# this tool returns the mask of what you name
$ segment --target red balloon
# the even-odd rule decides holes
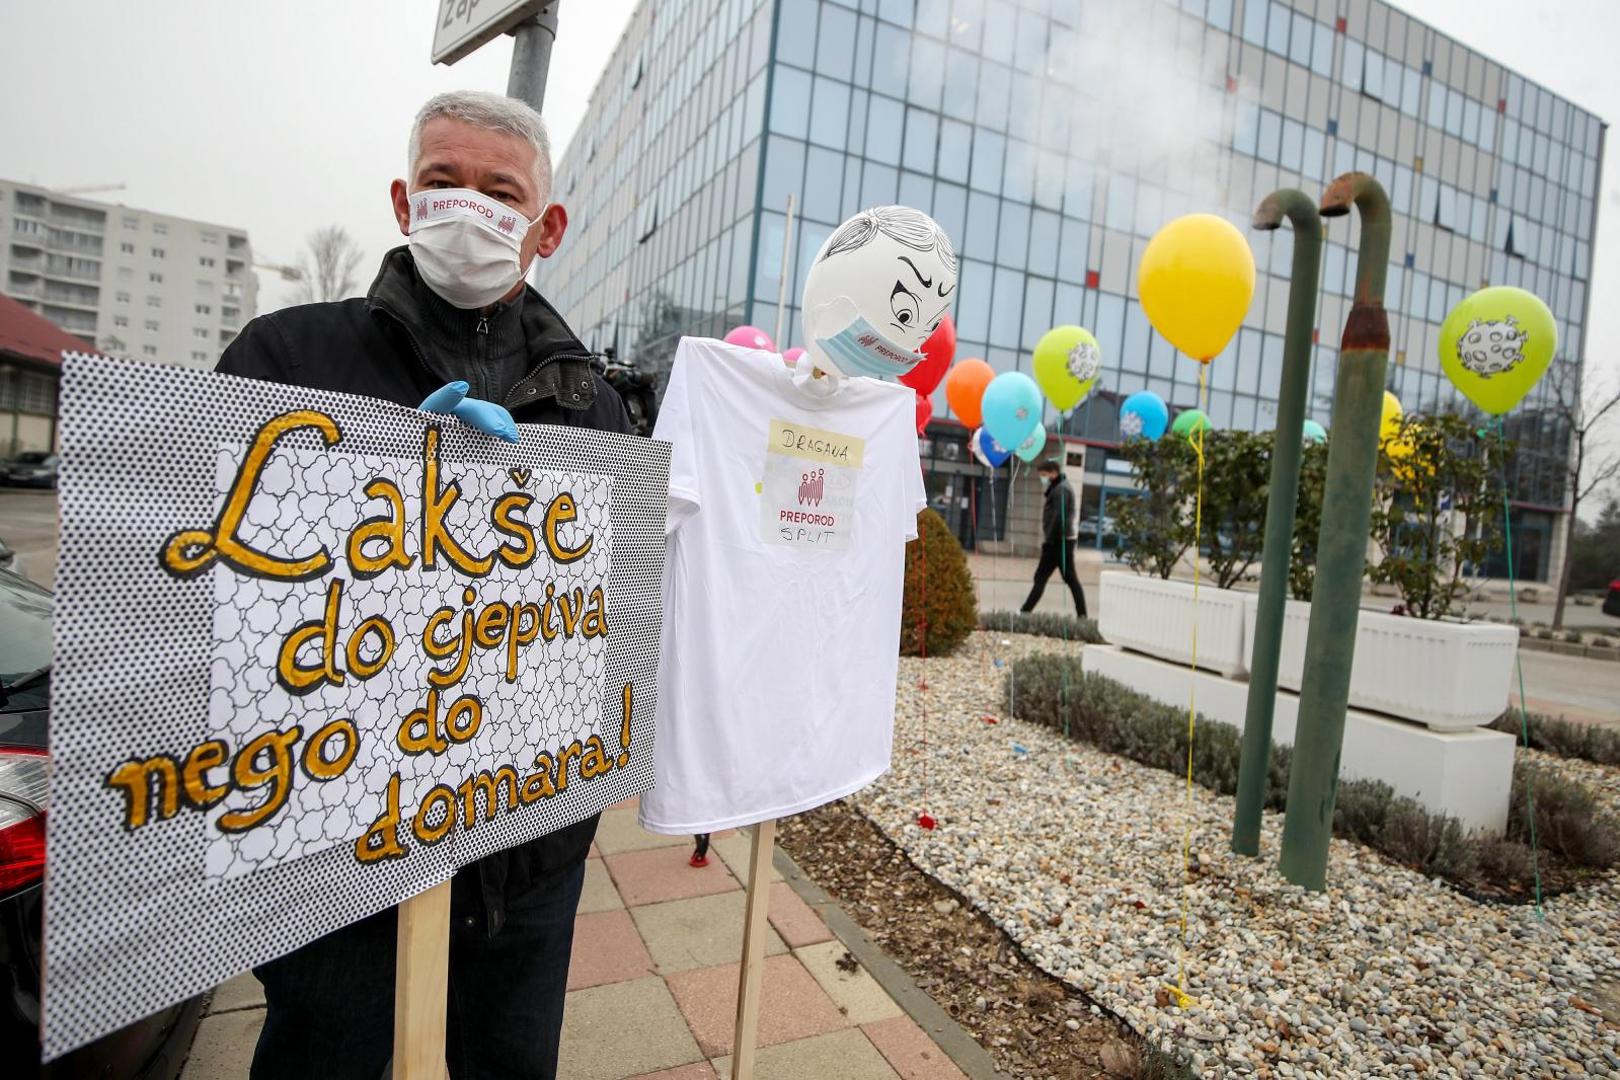
[[[944,378],[953,360],[956,347],[956,330],[949,314],[943,316],[938,326],[920,348],[925,359],[904,375],[899,376],[899,381],[925,396],[931,395]]]
[[[931,399],[921,394],[916,394],[916,427],[919,435],[924,434],[925,430],[933,415],[933,410]]]

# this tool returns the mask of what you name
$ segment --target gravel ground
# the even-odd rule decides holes
[[[1195,786],[1189,804],[1182,780],[1003,716],[1002,665],[1021,656],[1065,647],[1058,640],[978,633],[952,658],[902,662],[893,770],[852,801],[916,863],[990,917],[1040,966],[1100,1002],[1157,1045],[1190,1053],[1204,1075],[1307,1076],[1620,1076],[1620,873],[1549,901],[1542,922],[1531,907],[1476,902],[1352,843],[1333,840],[1329,891],[1314,895],[1287,884],[1274,869],[1282,818],[1267,814],[1261,860],[1242,859],[1227,850],[1234,802]],[[1594,785],[1608,805],[1620,806],[1616,771],[1536,753],[1537,761]],[[1182,831],[1191,821],[1193,864],[1186,945],[1181,934]],[[1175,1007],[1167,990],[1183,962],[1190,1007]],[[932,832],[916,826],[922,808],[939,821]]]

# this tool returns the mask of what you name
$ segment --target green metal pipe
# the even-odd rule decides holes
[[[1352,172],[1336,179],[1321,198],[1320,211],[1323,217],[1347,215],[1353,202],[1359,213],[1361,232],[1354,301],[1343,332],[1337,373],[1318,556],[1279,868],[1289,881],[1315,891],[1324,889],[1368,538],[1389,342],[1388,320],[1382,303],[1392,225],[1387,195],[1372,176]]]
[[[1294,224],[1294,245],[1282,375],[1270,477],[1255,638],[1250,665],[1250,678],[1231,848],[1239,854],[1258,856],[1262,816],[1265,801],[1282,632],[1289,575],[1319,277],[1322,223],[1315,205],[1303,192],[1285,188],[1269,195],[1256,211],[1253,226],[1262,230],[1277,230],[1285,216]]]

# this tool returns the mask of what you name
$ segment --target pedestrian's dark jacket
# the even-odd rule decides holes
[[[505,404],[517,422],[574,426],[630,434],[631,426],[620,397],[593,369],[589,353],[549,303],[532,287],[486,316],[454,308],[431,291],[417,275],[408,247],[390,251],[366,297],[291,307],[252,319],[225,351],[216,369],[220,372],[302,387],[363,395],[413,407],[449,381],[466,379],[470,396]],[[522,896],[536,880],[582,861],[596,833],[597,816],[560,831],[486,857],[455,875],[452,897],[458,918],[481,918],[492,937],[504,924],[508,901]]]
[[[1076,537],[1075,519],[1076,510],[1073,490],[1066,477],[1060,473],[1046,490],[1042,513],[1043,543],[1058,546],[1064,541]]]

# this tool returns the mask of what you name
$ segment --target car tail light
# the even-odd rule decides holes
[[[4,896],[42,880],[45,860],[45,809],[48,786],[48,755],[42,751],[20,748],[0,747],[0,896]]]

